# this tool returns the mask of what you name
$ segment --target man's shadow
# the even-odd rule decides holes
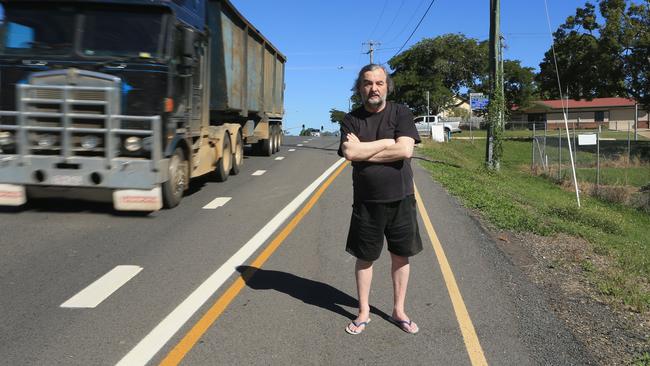
[[[305,303],[323,308],[339,314],[353,320],[357,318],[356,314],[351,313],[341,306],[358,307],[358,301],[349,295],[327,284],[320,282],[296,276],[292,274],[284,272],[264,269],[248,266],[238,266],[237,270],[241,275],[247,286],[255,290],[275,290],[284,293]],[[370,312],[388,321],[389,315],[371,305]]]

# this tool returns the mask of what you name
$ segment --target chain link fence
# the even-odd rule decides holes
[[[530,123],[528,128],[532,130],[531,169],[534,174],[544,175],[562,184],[573,185],[571,160],[575,164],[576,176],[581,192],[597,196],[606,200],[630,205],[650,211],[650,130],[636,131],[629,128],[623,131],[611,131],[608,125],[601,126],[597,129],[581,130],[569,129],[568,134],[564,126],[550,128],[543,122]]]

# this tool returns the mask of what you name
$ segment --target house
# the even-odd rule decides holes
[[[602,126],[611,130],[623,130],[634,129],[636,100],[627,98],[611,97],[613,98],[595,98],[591,100],[556,100],[534,101],[531,106],[519,109],[515,108],[512,114],[512,119],[533,122],[547,122],[547,129],[554,129],[564,125],[563,107],[568,109],[567,119],[571,127],[580,128],[595,128]],[[649,111],[638,105],[638,129],[649,129]]]
[[[464,110],[466,115],[469,116],[470,114],[470,108],[469,101],[456,95],[453,99],[453,105],[441,111],[438,115],[442,118],[457,117],[461,116],[455,115],[455,109],[460,109]]]

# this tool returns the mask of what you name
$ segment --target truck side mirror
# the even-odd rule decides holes
[[[183,28],[182,35],[183,39],[182,40],[182,61],[181,61],[184,66],[193,66],[194,64],[195,43],[196,39],[196,35],[194,31],[188,28]]]

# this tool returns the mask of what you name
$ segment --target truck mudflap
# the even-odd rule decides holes
[[[163,204],[162,199],[162,192],[159,186],[149,190],[126,189],[113,191],[113,204],[115,209],[121,211],[156,211],[161,209]]]
[[[26,196],[25,187],[21,185],[7,184],[0,184],[0,205],[9,206],[20,206],[26,203]]]

